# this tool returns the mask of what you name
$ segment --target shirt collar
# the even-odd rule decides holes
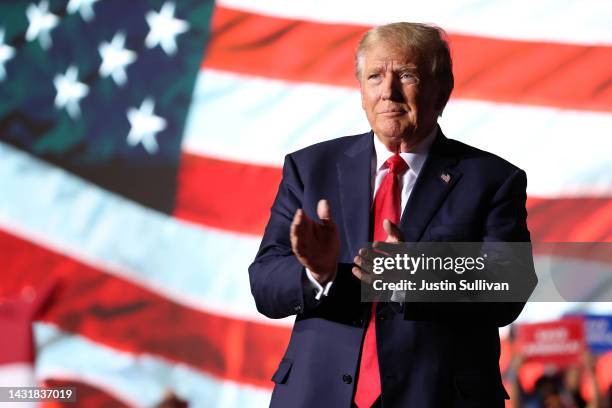
[[[405,160],[411,170],[418,176],[428,155],[428,154],[437,134],[438,126],[436,125],[428,135],[415,148],[412,152],[400,152],[400,156]],[[374,145],[376,160],[375,172],[387,167],[385,163],[394,153],[387,150],[386,146],[385,146],[374,133]]]

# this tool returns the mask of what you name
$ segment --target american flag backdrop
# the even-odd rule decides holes
[[[17,334],[15,305],[44,292],[36,313],[19,315],[36,321],[34,370],[37,381],[79,386],[78,407],[155,406],[170,391],[194,407],[260,407],[268,405],[272,385],[270,378],[282,356],[290,334],[292,319],[272,321],[257,314],[250,292],[247,269],[256,252],[281,175],[280,165],[286,153],[316,142],[369,130],[353,72],[354,51],[361,35],[372,25],[404,20],[435,23],[447,30],[454,60],[455,90],[440,122],[446,135],[502,156],[527,171],[529,225],[534,242],[611,242],[612,234],[612,5],[605,1],[512,0],[404,1],[356,1],[204,0],[23,0],[0,3],[0,301],[0,346]],[[553,318],[578,307],[610,313],[609,304],[531,304],[520,318],[526,321]],[[20,363],[33,364],[26,349],[22,361],[0,348],[0,369]]]

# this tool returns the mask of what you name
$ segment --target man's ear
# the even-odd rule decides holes
[[[436,93],[435,107],[438,112],[439,116],[441,116],[443,110],[447,102],[447,100],[442,94],[439,84],[435,83],[435,95]]]

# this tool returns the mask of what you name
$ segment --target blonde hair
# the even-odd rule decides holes
[[[412,55],[422,75],[426,75],[440,86],[440,111],[445,107],[454,86],[454,78],[452,70],[452,59],[444,30],[436,26],[418,23],[398,22],[371,28],[362,38],[355,53],[355,74],[360,83],[366,53],[378,44],[383,43],[396,49],[404,51]]]

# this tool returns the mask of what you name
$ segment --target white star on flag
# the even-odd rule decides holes
[[[154,102],[152,98],[146,98],[142,103],[139,109],[133,108],[128,109],[127,116],[131,126],[127,139],[127,143],[131,146],[135,146],[141,143],[147,152],[151,154],[156,153],[158,149],[158,145],[155,136],[157,133],[163,131],[166,127],[166,121],[164,118],[157,116],[153,113],[154,109]]]
[[[29,5],[26,11],[26,15],[29,21],[29,25],[25,36],[27,41],[38,40],[42,48],[46,50],[52,45],[50,31],[57,26],[59,22],[59,18],[55,15],[49,12],[49,5],[47,0],[42,0],[37,7],[34,3]]]
[[[185,32],[189,29],[189,24],[185,21],[174,18],[175,6],[174,2],[165,2],[159,13],[152,11],[148,12],[146,16],[146,20],[150,27],[150,30],[145,40],[145,45],[149,48],[153,48],[159,44],[167,55],[172,55],[176,53],[177,49],[176,40],[176,36]]]
[[[123,86],[127,81],[127,75],[125,70],[127,66],[136,60],[136,52],[126,49],[125,48],[125,34],[118,32],[114,36],[110,43],[105,42],[100,45],[98,49],[102,59],[102,63],[99,70],[102,77],[112,76],[112,78],[117,85]]]
[[[86,21],[91,21],[94,17],[93,4],[100,0],[69,0],[67,7],[68,13],[73,14],[78,11],[82,18]]]
[[[76,66],[70,66],[67,70],[65,75],[57,74],[54,79],[54,83],[57,93],[55,100],[55,104],[56,108],[60,109],[65,107],[68,113],[73,120],[79,117],[81,112],[79,104],[80,100],[86,96],[89,92],[89,87],[85,84],[78,81],[78,70]]]
[[[4,29],[0,29],[0,81],[4,80],[6,76],[6,72],[5,67],[6,62],[13,58],[15,54],[15,50],[13,47],[9,46],[4,43],[4,39],[5,33]]]

